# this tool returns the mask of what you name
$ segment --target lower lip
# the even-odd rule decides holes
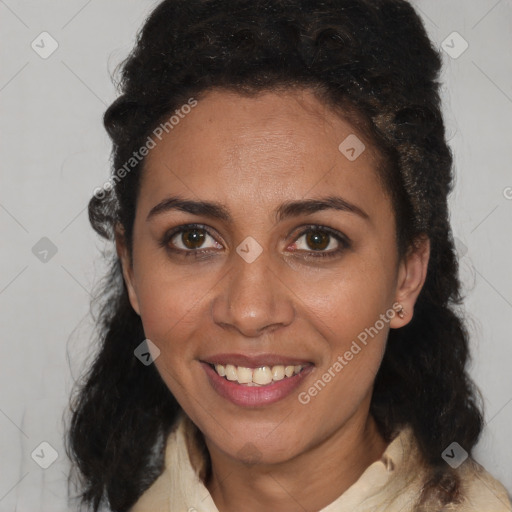
[[[239,384],[221,377],[208,363],[201,362],[211,385],[217,393],[226,399],[239,406],[250,407],[259,407],[271,404],[279,401],[290,395],[313,369],[313,365],[308,365],[298,374],[264,386],[248,386]]]

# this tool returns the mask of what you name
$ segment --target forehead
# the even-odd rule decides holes
[[[255,206],[286,200],[338,192],[350,199],[361,201],[363,194],[376,205],[385,195],[377,177],[378,155],[374,149],[352,125],[306,90],[262,93],[249,97],[217,89],[199,98],[197,105],[181,118],[169,133],[164,134],[147,156],[141,184],[141,195],[150,202],[156,202],[166,193],[179,193]]]

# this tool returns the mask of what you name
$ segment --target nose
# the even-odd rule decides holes
[[[248,263],[236,254],[232,256],[234,260],[231,268],[214,298],[211,311],[215,323],[225,329],[235,330],[246,337],[257,337],[277,329],[291,324],[295,315],[292,298],[293,294],[278,276],[277,271],[270,268],[267,256],[264,251],[253,263]]]

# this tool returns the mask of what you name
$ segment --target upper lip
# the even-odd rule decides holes
[[[294,365],[304,365],[311,364],[311,361],[301,359],[294,357],[276,354],[268,354],[248,355],[232,353],[227,353],[223,354],[218,354],[206,357],[201,361],[211,364],[222,364],[220,365],[232,364],[236,366],[251,368],[256,368],[264,366],[274,366],[281,365],[285,366]]]

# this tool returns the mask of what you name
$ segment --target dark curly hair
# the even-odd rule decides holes
[[[417,508],[434,498],[444,504],[456,500],[460,488],[456,475],[441,458],[442,452],[454,439],[471,454],[483,427],[480,399],[466,371],[468,356],[468,335],[458,311],[461,300],[458,266],[449,220],[447,197],[452,188],[452,155],[446,142],[439,95],[440,54],[432,47],[421,21],[411,5],[403,0],[165,0],[151,13],[139,35],[134,49],[122,67],[119,98],[105,111],[104,124],[113,142],[113,172],[110,186],[96,192],[89,204],[91,226],[103,237],[113,242],[116,226],[122,226],[130,255],[136,202],[144,158],[120,180],[117,173],[161,122],[179,107],[215,88],[246,95],[297,88],[313,90],[317,97],[350,120],[374,144],[383,160],[378,172],[391,197],[395,213],[399,253],[403,255],[421,236],[430,238],[431,250],[426,281],[417,301],[413,319],[406,327],[390,331],[385,355],[375,381],[371,410],[385,439],[390,439],[402,426],[411,425],[430,472]],[[163,445],[181,409],[153,365],[145,367],[134,356],[133,351],[145,338],[141,319],[130,306],[119,259],[113,251],[110,269],[99,296],[99,348],[93,363],[73,396],[67,450],[78,471],[79,502],[95,510],[106,504],[114,511],[127,511],[163,470]]]

